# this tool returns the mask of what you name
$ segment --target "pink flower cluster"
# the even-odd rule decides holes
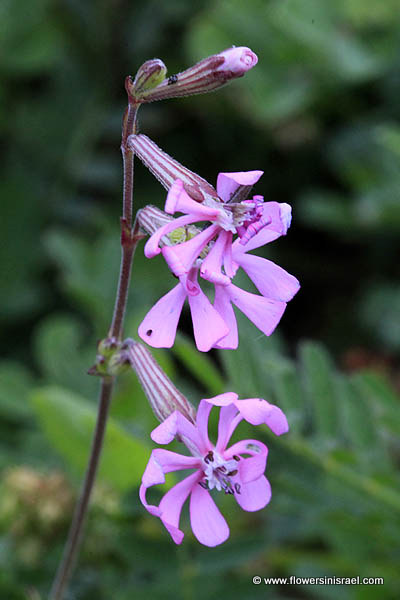
[[[173,413],[151,433],[151,437],[157,443],[168,444],[178,435],[192,454],[188,456],[162,449],[153,450],[142,479],[139,498],[150,513],[160,518],[176,545],[182,542],[184,534],[179,527],[180,516],[183,505],[190,495],[190,519],[193,532],[200,543],[212,547],[223,543],[229,536],[228,525],[208,492],[213,489],[232,495],[243,510],[252,512],[262,509],[269,503],[271,496],[270,484],[264,475],[268,449],[262,442],[252,439],[242,440],[227,448],[230,439],[237,426],[243,419],[253,425],[266,424],[277,436],[289,431],[285,415],[278,407],[258,398],[239,400],[236,393],[225,393],[210,399],[200,401],[195,424],[186,419],[178,410]],[[171,488],[163,497],[158,507],[149,503],[146,498],[148,488],[165,482],[165,474],[186,469],[195,471]],[[208,436],[208,419],[213,406],[221,406],[219,419],[217,444],[211,443]]]
[[[148,313],[139,327],[139,336],[153,347],[171,347],[174,343],[178,323],[185,300],[189,302],[196,344],[198,349],[205,352],[213,348],[224,348],[235,349],[238,345],[238,331],[233,305],[238,308],[266,335],[270,335],[278,324],[289,301],[299,289],[299,283],[297,279],[269,260],[248,253],[284,235],[291,223],[291,207],[286,203],[264,202],[262,195],[243,200],[246,194],[262,175],[262,171],[220,173],[217,180],[217,200],[209,197],[203,202],[197,202],[186,193],[183,182],[177,178],[169,190],[164,210],[170,214],[181,212],[182,216],[166,224],[152,235],[145,246],[145,255],[150,258],[162,253],[172,273],[179,279],[179,283],[156,303]],[[163,240],[175,230],[199,222],[209,222],[208,226],[192,238],[176,245],[163,244]],[[250,293],[241,289],[231,282],[240,267],[245,271],[261,295]],[[214,284],[215,292],[213,305],[198,284],[198,276]]]

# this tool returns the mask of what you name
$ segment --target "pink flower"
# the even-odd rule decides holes
[[[216,339],[211,347],[236,348],[238,344],[236,319],[231,303],[235,304],[265,335],[270,335],[278,324],[289,300],[295,295],[299,288],[298,280],[271,261],[247,253],[286,234],[291,221],[291,209],[289,205],[275,202],[264,202],[262,196],[254,196],[252,200],[242,200],[262,175],[262,171],[220,173],[217,180],[217,199],[207,196],[203,202],[197,202],[187,194],[180,179],[175,180],[168,193],[165,209],[168,214],[180,212],[185,214],[162,226],[150,237],[145,247],[145,257],[152,258],[161,252],[173,274],[180,279],[181,287],[175,288],[175,294],[165,296],[149,311],[139,329],[139,335],[149,344],[158,347],[169,347],[173,345],[179,318],[185,297],[201,293],[197,280],[197,274],[215,285],[214,307],[228,327],[228,333],[221,337],[222,326],[215,327],[213,334]],[[176,229],[189,226],[194,223],[207,221],[211,224],[191,239],[179,244],[162,246],[163,239]],[[251,294],[240,289],[230,282],[241,266],[262,295]],[[208,327],[216,325],[215,313],[211,321],[203,321]],[[193,322],[198,319],[191,309]],[[233,234],[239,235],[233,242]],[[196,289],[192,286],[196,278]],[[180,303],[176,303],[177,293]],[[168,337],[164,334],[168,327]],[[203,349],[197,344],[199,350]]]
[[[269,503],[271,496],[270,484],[264,475],[268,449],[261,441],[250,439],[240,441],[227,448],[230,439],[239,422],[243,419],[254,425],[266,424],[277,436],[288,432],[288,424],[285,416],[279,408],[261,399],[238,400],[236,393],[225,393],[210,399],[201,401],[198,409],[195,426],[191,423],[177,410],[152,432],[151,437],[156,443],[169,444],[177,435],[191,452],[191,457],[162,449],[153,449],[149,462],[143,475],[140,496],[141,501],[150,513],[160,518],[176,545],[182,542],[184,534],[179,528],[180,515],[184,503],[190,495],[190,516],[193,533],[201,544],[212,547],[223,543],[229,536],[228,525],[210,495],[209,490],[215,489],[232,495],[243,510],[252,512],[262,509]],[[165,482],[165,473],[191,468],[194,472],[178,483],[165,494],[158,507],[147,503],[146,494],[148,488]],[[217,444],[213,444],[208,437],[208,418],[213,405],[221,407],[219,420]]]

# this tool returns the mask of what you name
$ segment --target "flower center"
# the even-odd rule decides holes
[[[217,452],[214,450],[210,450],[202,461],[205,481],[203,480],[199,482],[202,487],[211,490],[215,488],[219,491],[223,490],[227,494],[240,494],[240,484],[231,480],[238,474],[238,461],[241,459],[235,455],[232,459],[226,460]]]
[[[263,219],[263,198],[260,196],[254,196],[252,200],[246,200],[239,202],[224,203],[220,209],[220,215],[217,222],[222,229],[236,233],[241,237],[245,236],[249,239],[270,222]]]

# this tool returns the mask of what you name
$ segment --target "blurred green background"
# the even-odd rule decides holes
[[[242,513],[227,496],[216,498],[231,527],[231,538],[218,549],[202,548],[192,536],[185,508],[182,523],[187,535],[181,547],[176,548],[158,520],[145,512],[138,500],[137,487],[152,446],[148,432],[157,424],[132,373],[120,377],[97,487],[79,563],[69,593],[69,600],[194,599],[240,598],[361,600],[398,598],[400,547],[399,409],[400,287],[400,0],[246,0],[144,2],[56,0],[2,1],[0,8],[0,131],[3,154],[1,165],[1,350],[5,357],[0,363],[0,597],[9,600],[45,598],[59,558],[87,456],[95,417],[98,380],[85,374],[94,360],[96,340],[107,334],[119,268],[119,218],[121,207],[120,126],[125,103],[124,78],[151,57],[163,58],[171,75],[232,44],[249,46],[259,55],[259,63],[246,77],[211,95],[156,103],[140,109],[140,128],[173,157],[215,184],[217,172],[262,169],[266,172],[255,191],[269,199],[292,204],[294,217],[290,234],[264,249],[264,253],[299,278],[303,288],[289,305],[277,332],[268,340],[242,319],[240,350],[201,355],[193,349],[187,313],[174,351],[154,353],[177,384],[194,401],[233,389],[243,397],[262,396],[285,409],[292,431],[275,440],[265,428],[241,429],[240,434],[264,440],[270,447],[268,474],[274,492],[269,507],[257,513]],[[138,249],[125,333],[135,337],[138,323],[156,300],[172,286],[162,260],[146,261]],[[384,576],[385,586],[253,586],[252,576]],[[136,165],[135,207],[150,203],[163,207],[165,192],[141,164]]]

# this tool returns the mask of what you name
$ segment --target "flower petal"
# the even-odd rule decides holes
[[[233,278],[236,273],[239,266],[238,264],[233,262],[232,251],[232,232],[227,232],[227,237],[225,250],[223,259],[224,261],[224,269],[226,274],[229,278]]]
[[[164,246],[162,249],[162,253],[169,267],[174,274],[179,277],[181,275],[188,272],[192,268],[193,264],[209,241],[217,234],[220,229],[219,225],[212,225],[188,241],[172,246]]]
[[[263,296],[277,300],[287,302],[296,294],[300,287],[298,280],[283,269],[271,261],[254,255],[249,255],[243,252],[233,252],[234,259],[244,270]]]
[[[141,485],[139,490],[139,494],[140,500],[148,512],[153,515],[159,517],[160,515],[160,511],[158,506],[148,504],[146,498],[146,492],[148,488],[146,485],[142,484]]]
[[[215,285],[215,290],[214,307],[224,320],[230,332],[216,344],[214,347],[226,349],[236,349],[238,346],[238,330],[236,318],[230,299],[225,290],[225,286],[219,285]]]
[[[229,529],[225,520],[210,495],[208,491],[198,485],[193,488],[190,500],[190,514],[192,530],[199,542],[207,546],[212,547],[216,546],[224,542],[229,536]]]
[[[218,236],[216,241],[202,263],[200,270],[201,277],[211,282],[221,285],[226,285],[230,283],[230,278],[226,275],[222,273],[221,269],[225,252],[227,239],[232,237],[231,232],[221,231]]]
[[[165,483],[165,473],[183,469],[198,468],[201,464],[201,460],[192,456],[185,456],[177,453],[162,449],[155,449],[152,452],[142,478],[142,484],[140,488],[139,494],[141,502],[150,513],[156,516],[160,516],[160,512],[159,507],[148,504],[146,498],[147,489],[155,485]]]
[[[240,482],[243,484],[257,479],[263,475],[265,470],[268,453],[268,449],[266,445],[257,440],[247,439],[236,443],[224,452],[224,456],[226,459],[230,459],[235,455],[250,455],[250,458],[242,458],[238,463]]]
[[[159,246],[161,240],[163,236],[171,232],[180,227],[183,227],[199,220],[196,216],[190,215],[185,215],[175,219],[174,219],[165,225],[159,228],[148,240],[145,245],[144,249],[144,253],[147,258],[152,258],[157,255],[161,252],[161,248]]]
[[[238,398],[238,394],[231,392],[227,392],[203,401],[213,405],[222,407],[219,415],[218,434],[218,438],[216,446],[217,451],[221,451],[224,450],[236,425],[236,423],[232,428],[232,422],[234,418],[238,413],[238,409],[234,405]]]
[[[153,441],[160,444],[168,444],[177,436],[179,436],[185,444],[192,452],[196,456],[200,456],[206,453],[207,449],[204,445],[196,427],[185,418],[179,411],[174,411],[170,416],[151,432],[150,436]]]
[[[286,203],[280,203],[280,211],[281,221],[283,225],[283,235],[286,235],[287,231],[291,224],[292,218],[292,209],[290,205]]]
[[[286,303],[250,293],[240,289],[232,284],[226,287],[226,293],[229,294],[230,300],[267,336],[273,332],[280,320],[286,307]]]
[[[235,402],[238,398],[238,394],[231,392],[226,392],[228,393],[223,393],[211,398],[205,400],[207,401],[207,402],[216,406],[226,406]]]
[[[157,448],[152,451],[148,464],[142,478],[142,483],[148,487],[165,482],[165,477],[161,477],[161,473],[163,474],[179,470],[197,468],[201,466],[201,459],[197,457],[183,455],[175,452],[160,448]]]
[[[168,348],[173,346],[175,339],[178,324],[184,301],[186,296],[186,291],[180,283],[158,301],[147,314],[138,329],[139,336],[146,342],[153,347],[163,347]]]
[[[266,202],[263,206],[263,213],[262,217],[265,222],[269,222],[269,224],[265,226],[243,246],[246,252],[262,246],[276,239],[282,235],[286,234],[289,223],[290,225],[289,212],[291,209],[288,204],[282,204],[275,202]],[[237,244],[240,245],[240,239]]]
[[[209,415],[213,405],[205,400],[201,400],[197,411],[196,420],[196,424],[198,432],[201,437],[203,441],[204,446],[211,447],[208,435],[208,423]]]
[[[281,409],[277,406],[270,403],[263,399],[255,398],[251,399],[236,400],[235,404],[238,409],[245,420],[254,425],[266,424],[276,435],[281,435],[288,432],[289,428],[286,417]]]
[[[191,492],[196,487],[201,475],[198,471],[196,471],[170,489],[164,496],[161,501],[159,506],[160,516],[161,520],[176,544],[180,544],[183,540],[184,534],[179,528],[179,524],[180,516],[183,505]]]
[[[234,404],[229,404],[229,405],[221,407],[219,418],[218,431],[218,436],[217,440],[216,449],[219,452],[223,452],[225,449],[233,432],[236,427],[238,422],[235,418],[238,414],[238,410]]]
[[[236,190],[241,186],[251,186],[255,184],[263,174],[263,171],[256,170],[254,171],[243,172],[221,173],[219,174],[217,180],[217,191],[218,195],[224,202],[228,202]]]
[[[269,482],[265,476],[261,476],[260,478],[245,484],[242,484],[240,490],[240,494],[235,494],[236,500],[243,510],[251,512],[260,510],[268,504],[271,498],[271,488]]]
[[[196,217],[196,221],[203,220],[207,220],[211,221],[217,218],[220,212],[218,208],[212,208],[194,200],[185,192],[183,182],[178,178],[172,185],[168,193],[165,205],[165,211],[170,214],[177,212],[181,212]]]
[[[228,327],[223,319],[210,302],[205,294],[199,289],[198,295],[189,295],[188,297],[192,320],[195,340],[198,351],[207,352],[221,339],[229,333]]]

